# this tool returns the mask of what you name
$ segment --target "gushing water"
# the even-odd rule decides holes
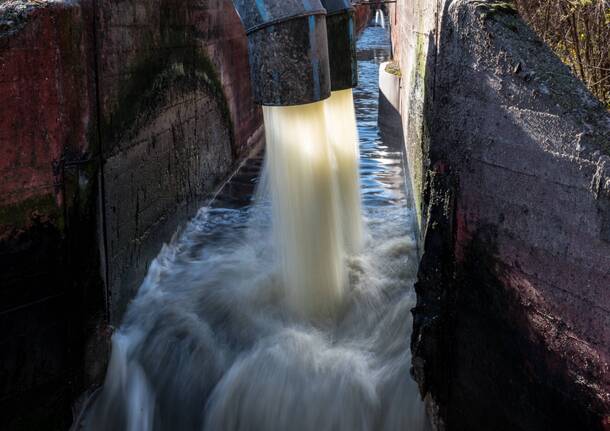
[[[383,12],[381,9],[377,9],[376,11],[375,18],[375,25],[380,26],[384,29],[385,29],[385,17]]]
[[[259,180],[257,198],[251,203],[244,203],[242,194],[234,195],[229,186],[212,205],[202,210],[181,235],[161,251],[130,307],[121,328],[113,335],[112,356],[104,386],[79,426],[87,430],[137,431],[196,430],[230,431],[271,430],[320,431],[423,430],[425,420],[416,385],[409,376],[410,360],[409,342],[417,258],[410,220],[413,216],[404,188],[401,154],[381,143],[376,126],[376,75],[378,59],[360,61],[363,88],[356,90],[362,155],[360,166],[362,198],[358,186],[356,137],[351,91],[334,94],[328,101],[300,108],[265,108],[268,145],[266,168]],[[232,181],[236,188],[250,188],[261,161],[254,159]],[[369,28],[363,37],[371,53],[382,36],[381,29]]]
[[[333,93],[329,100],[301,106],[281,107],[263,107],[266,131],[268,177],[270,184],[275,240],[287,297],[293,311],[309,317],[332,316],[341,303],[346,283],[346,254],[358,252],[362,241],[362,222],[359,187],[357,135],[352,93],[351,89]]]
[[[286,295],[292,310],[311,316],[329,315],[340,303],[346,280],[345,262],[345,249],[339,222],[337,171],[334,158],[326,136],[324,101],[307,105],[290,107],[264,107],[267,148],[267,163],[271,193],[275,239]]]
[[[327,136],[330,143],[330,147],[335,159],[338,185],[339,212],[340,224],[346,248],[349,253],[355,253],[360,251],[363,239],[362,213],[359,174],[358,169],[359,157],[358,139],[352,89],[333,92],[330,98],[324,101],[325,105]]]

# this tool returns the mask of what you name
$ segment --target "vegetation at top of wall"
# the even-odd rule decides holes
[[[586,84],[590,91],[610,110],[610,0],[514,0],[521,15],[536,32],[574,72]]]

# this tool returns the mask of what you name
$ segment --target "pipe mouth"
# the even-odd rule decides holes
[[[248,36],[250,68],[254,99],[256,103],[268,106],[290,106],[312,103],[328,98],[331,91],[330,66],[325,14],[316,14],[301,17],[262,27]]]
[[[326,10],[318,0],[232,0],[248,35],[250,68],[253,94],[256,103],[269,106],[288,106],[312,103],[328,98],[331,92],[328,41],[326,29]]]
[[[248,35],[269,26],[278,25],[291,20],[307,17],[313,15],[322,15],[326,14],[326,10],[318,0],[232,0],[240,17]]]
[[[306,12],[288,17],[283,17],[267,22],[265,22],[251,28],[246,28],[246,34],[249,35],[255,32],[263,29],[267,27],[272,26],[279,25],[285,22],[301,18],[304,18],[315,15],[327,15],[324,9],[319,10],[310,12]]]

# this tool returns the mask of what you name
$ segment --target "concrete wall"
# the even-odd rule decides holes
[[[435,417],[438,429],[461,430],[601,430],[610,427],[610,294],[610,115],[516,14],[509,2],[464,0],[444,1],[400,0],[390,8],[394,54],[402,69],[400,108],[412,184],[415,191],[423,242],[423,254],[417,286],[418,300],[412,344],[415,375]]]
[[[180,222],[191,216],[205,198],[230,171],[236,160],[247,152],[262,136],[260,109],[253,104],[250,89],[247,43],[245,33],[230,1],[193,1],[161,0],[144,2],[107,0],[100,2],[96,33],[100,36],[98,54],[102,154],[104,158],[106,245],[111,322],[118,324],[128,301],[132,298],[145,274],[149,263],[159,252],[159,244],[169,239]]]
[[[8,1],[0,4],[0,283],[0,415],[3,429],[65,429],[71,420],[70,405],[86,386],[97,383],[105,370],[109,324],[118,324],[148,265],[160,248],[242,158],[262,141],[262,115],[251,99],[245,34],[229,0],[83,1]]]

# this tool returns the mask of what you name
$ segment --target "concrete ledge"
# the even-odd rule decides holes
[[[379,125],[385,144],[395,147],[403,146],[404,137],[401,118],[400,99],[400,94],[401,78],[396,74],[388,72],[387,69],[391,62],[380,63],[379,70]]]

